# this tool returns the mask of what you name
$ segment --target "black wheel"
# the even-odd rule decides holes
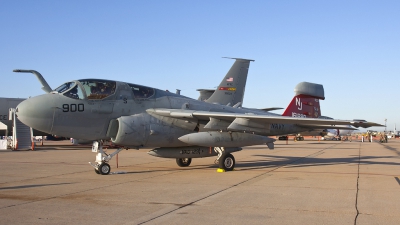
[[[98,170],[101,175],[108,175],[110,173],[111,169],[110,165],[107,163],[103,163],[99,166]]]
[[[234,169],[235,165],[235,160],[233,155],[229,153],[223,156],[219,159],[219,166],[220,168],[225,170],[226,171],[232,171]]]
[[[182,167],[186,167],[190,165],[192,160],[191,158],[176,158],[176,162],[178,166]]]
[[[94,170],[96,174],[100,174],[100,172],[96,169],[94,169]]]

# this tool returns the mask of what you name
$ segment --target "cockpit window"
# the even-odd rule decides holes
[[[130,84],[128,84],[131,88],[133,92],[135,98],[143,98],[141,99],[149,98],[153,96],[155,92],[153,88],[150,88],[138,85]]]
[[[88,99],[103,99],[115,93],[116,86],[116,82],[115,81],[97,80],[88,79],[86,80],[79,80],[83,86],[86,93]]]
[[[69,82],[62,84],[62,85],[54,90],[55,91],[59,93],[62,93],[69,89],[76,84],[74,83],[76,82]]]
[[[81,89],[77,86],[79,85],[75,85],[75,87],[74,87],[70,90],[64,94],[64,96],[75,99],[84,99],[84,96]]]

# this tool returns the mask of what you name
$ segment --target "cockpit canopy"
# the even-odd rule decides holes
[[[77,81],[67,82],[63,84],[59,87],[54,90],[54,92],[57,92],[67,97],[75,99],[86,99],[97,100],[104,99],[116,93],[117,81],[113,81],[97,79],[83,79]],[[134,84],[126,83],[131,89],[133,94],[133,98],[138,99],[148,99],[154,97],[156,91],[152,88]]]
[[[152,88],[147,87],[134,84],[127,83],[128,85],[131,89],[134,95],[134,98],[137,99],[146,99],[152,97],[155,93],[154,89]]]
[[[116,89],[116,82],[112,81],[93,79],[85,79],[83,80],[68,82],[63,84],[59,87],[54,90],[54,91],[64,95],[64,96],[75,99],[83,99],[87,96],[87,99],[103,99],[109,96],[114,94]]]
[[[87,79],[83,79],[85,80],[79,80],[83,87],[85,92],[88,99],[103,99],[115,93],[116,87],[116,82],[114,81],[100,80]]]
[[[78,86],[76,82],[68,82],[61,85],[61,86],[53,90],[56,92],[61,93],[64,95],[64,96],[75,99],[84,99],[84,95],[82,92],[81,88],[78,88]]]

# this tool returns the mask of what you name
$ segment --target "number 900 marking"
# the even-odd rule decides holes
[[[63,104],[62,106],[63,112],[74,112],[78,111],[79,112],[83,112],[84,110],[84,104]]]

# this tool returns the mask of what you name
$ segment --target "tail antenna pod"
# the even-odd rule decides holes
[[[256,60],[248,59],[240,58],[226,57],[221,57],[224,58],[230,59],[241,60],[254,62]]]
[[[46,93],[50,93],[52,90],[51,88],[43,77],[40,73],[34,70],[26,70],[20,69],[17,69],[13,70],[13,72],[26,73],[30,73],[34,74],[42,85],[42,91],[43,89]]]

